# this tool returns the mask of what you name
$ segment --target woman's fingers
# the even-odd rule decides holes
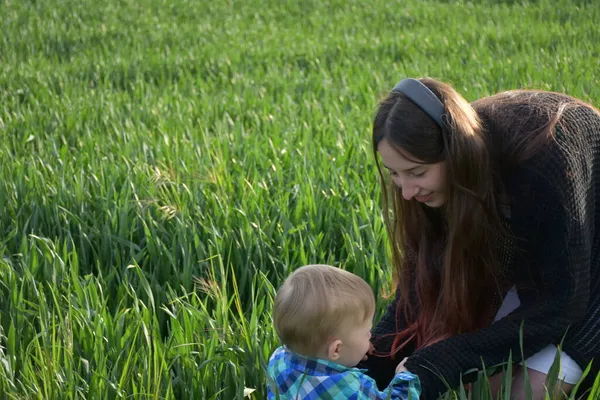
[[[408,372],[404,365],[408,359],[406,356],[398,365],[395,372],[398,373],[404,372]]]

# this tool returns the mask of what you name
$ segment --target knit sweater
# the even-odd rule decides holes
[[[482,329],[458,335],[413,352],[414,346],[407,346],[393,359],[372,356],[362,365],[380,386],[385,386],[391,377],[398,362],[407,356],[406,369],[420,377],[423,392],[422,399],[435,399],[448,388],[441,378],[451,387],[457,388],[467,371],[491,367],[507,361],[510,353],[515,363],[527,359],[550,344],[560,344],[564,337],[562,349],[584,369],[593,358],[600,356],[600,228],[600,197],[600,115],[587,108],[580,106],[566,110],[556,129],[555,139],[537,154],[519,165],[501,174],[510,206],[507,218],[512,233],[518,240],[500,244],[503,266],[518,291],[521,305],[509,315]],[[404,317],[395,307],[400,294],[396,292],[396,299],[374,329],[373,340],[378,353],[389,353],[395,332],[407,326]],[[494,116],[489,109],[479,110],[473,103],[490,135],[494,135]],[[540,93],[537,100],[557,105],[564,96],[556,94]],[[525,119],[532,113],[526,106],[515,107],[512,117]],[[599,360],[594,363],[591,374],[599,372]],[[520,335],[521,325],[523,330],[522,351]]]

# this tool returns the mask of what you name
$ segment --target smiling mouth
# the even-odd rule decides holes
[[[431,193],[425,196],[415,197],[416,200],[420,202],[426,202],[430,200],[432,198],[433,194],[434,193]]]

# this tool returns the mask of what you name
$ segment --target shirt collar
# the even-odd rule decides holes
[[[315,376],[330,375],[348,371],[358,371],[363,372],[367,370],[352,367],[347,367],[337,363],[328,360],[315,358],[304,356],[292,351],[284,345],[286,362],[290,365],[304,373]]]

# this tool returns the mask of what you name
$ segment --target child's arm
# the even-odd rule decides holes
[[[358,400],[374,399],[379,400],[418,400],[421,393],[421,388],[419,378],[414,374],[407,372],[396,373],[389,386],[382,391],[378,389],[374,380],[365,374],[360,374],[360,387],[358,391]]]

